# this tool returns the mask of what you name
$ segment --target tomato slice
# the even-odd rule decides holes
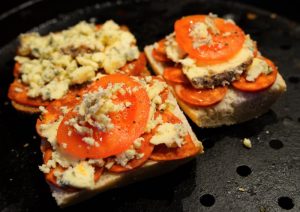
[[[142,166],[149,158],[155,146],[150,143],[150,139],[152,138],[152,134],[150,133],[146,133],[142,136],[144,139],[144,141],[142,141],[141,146],[140,148],[136,149],[137,153],[142,154],[144,154],[142,158],[138,159],[133,159],[131,160],[127,163],[128,167],[127,166],[125,167],[122,166],[117,164],[113,165],[109,171],[118,173],[121,172],[129,171],[135,168]]]
[[[153,48],[152,53],[152,57],[153,55],[154,59],[160,62],[164,62],[163,63],[171,61],[166,55],[166,48],[165,43],[166,39],[163,39],[158,42],[157,43],[157,48]]]
[[[276,80],[278,72],[277,68],[276,67],[272,61],[266,58],[260,57],[263,59],[267,62],[267,64],[271,67],[273,71],[269,74],[268,75],[264,74],[260,74],[253,83],[246,80],[246,76],[244,75],[241,76],[239,80],[235,81],[232,83],[233,87],[239,90],[249,92],[256,92],[264,90],[268,88],[273,85],[273,84]]]
[[[213,89],[197,89],[193,87],[190,85],[176,85],[174,86],[176,95],[184,102],[194,106],[205,107],[213,105],[219,102],[224,98],[226,94],[228,89],[226,86],[222,87],[216,87]]]
[[[240,51],[244,43],[245,39],[245,35],[243,31],[236,25],[230,22],[220,18],[214,18],[213,20],[217,29],[218,29],[220,33],[213,33],[209,28],[208,32],[211,36],[212,40],[211,44],[204,44],[197,48],[194,48],[194,41],[190,34],[193,24],[200,22],[205,22],[205,19],[209,16],[203,15],[194,15],[190,16],[187,16],[180,19],[175,22],[175,30],[176,40],[181,48],[188,53],[190,57],[196,60],[198,64],[215,64],[223,62],[231,58]]]
[[[130,147],[135,139],[144,133],[148,119],[150,108],[150,101],[146,91],[142,88],[139,88],[137,91],[130,94],[128,92],[124,95],[118,94],[117,103],[126,102],[130,101],[131,106],[121,111],[108,113],[114,126],[111,130],[104,132],[99,131],[91,127],[93,131],[93,137],[100,145],[91,146],[82,141],[82,136],[76,133],[73,127],[65,124],[65,122],[72,118],[77,116],[76,112],[70,111],[64,118],[58,129],[57,136],[57,141],[59,145],[66,142],[67,146],[61,150],[77,158],[104,158],[121,153]],[[106,88],[111,83],[125,83],[125,87],[130,89],[137,87],[141,87],[141,85],[128,76],[116,74],[103,77],[88,89],[90,92],[95,91],[99,86]],[[70,130],[72,131],[72,135],[67,135]]]
[[[20,82],[19,80],[15,79],[13,83],[12,82],[9,88],[8,95],[8,96],[10,99],[20,104],[25,105],[36,107],[41,106],[46,106],[51,102],[49,101],[44,101],[40,98],[31,98],[27,96],[28,87]]]
[[[20,70],[21,64],[17,62],[16,61],[13,72],[13,75],[16,79],[18,77],[20,73]]]
[[[202,149],[201,148],[196,146],[193,142],[190,135],[189,134],[185,136],[185,143],[180,147],[172,148],[168,148],[166,145],[162,144],[155,146],[153,151],[150,157],[150,159],[158,161],[174,160],[181,159],[193,156],[202,151]],[[181,123],[180,119],[171,113],[167,112],[166,112],[162,114],[163,116],[163,121],[166,122],[175,124],[177,123]]]
[[[164,69],[163,76],[164,77],[166,81],[179,84],[189,84],[189,80],[187,78],[183,73],[181,68],[177,67],[168,67]]]
[[[121,69],[122,72],[125,72],[126,75],[135,76],[140,76],[144,69],[146,69],[146,63],[147,65],[146,57],[144,53],[140,53],[139,57],[135,60],[131,62],[129,62],[124,66]]]

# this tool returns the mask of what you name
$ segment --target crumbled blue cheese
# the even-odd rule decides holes
[[[65,95],[71,85],[84,83],[94,79],[99,69],[103,69],[108,74],[114,73],[128,62],[138,58],[139,53],[134,36],[129,32],[123,29],[117,24],[111,20],[106,22],[100,27],[85,22],[81,22],[71,28],[55,33],[51,33],[45,36],[41,36],[36,33],[28,33],[20,36],[20,46],[18,50],[20,55],[14,58],[20,65],[21,81],[29,86],[28,92],[28,96],[33,97],[42,97],[43,100],[49,100],[58,99]]]
[[[78,116],[70,119],[64,123],[74,128],[78,134],[83,135],[82,141],[89,145],[98,147],[101,144],[93,138],[93,132],[92,128],[85,126],[88,125],[95,127],[101,131],[106,132],[113,128],[114,126],[108,113],[121,111],[126,108],[131,106],[131,102],[125,102],[117,104],[113,103],[113,99],[117,97],[116,95],[121,89],[125,90],[123,89],[124,83],[117,83],[111,84],[111,83],[105,88],[100,87],[94,92],[84,94],[81,103],[74,108]]]
[[[129,161],[135,158],[137,153],[135,149],[129,149],[125,151],[117,155],[116,154],[115,161],[116,163],[124,167],[126,166]]]
[[[89,159],[88,162],[89,164],[94,165],[98,167],[103,167],[105,165],[105,161],[102,159]]]
[[[56,149],[56,150],[52,152],[52,158],[48,161],[53,161],[56,165],[56,163],[65,168],[69,167],[70,166],[75,166],[79,161],[78,159],[71,156],[62,152],[60,149]]]
[[[56,143],[57,131],[60,124],[63,119],[63,116],[60,116],[59,119],[53,122],[46,124],[41,124],[39,129],[41,133],[42,137],[48,138],[47,139],[47,141],[49,141],[52,147],[55,148],[56,148]]]
[[[39,109],[42,114],[44,114],[48,112],[44,106],[39,106]]]
[[[196,49],[204,45],[210,45],[212,42],[212,37],[209,33],[208,30],[208,26],[206,23],[202,22],[196,22],[191,26],[191,30],[189,34],[190,37],[192,37],[193,43],[193,48]]]
[[[259,75],[263,74],[267,75],[271,73],[272,72],[272,68],[269,66],[265,60],[258,58],[254,58],[252,63],[247,69],[246,76],[246,80],[250,82],[254,82],[257,78]]]
[[[43,165],[39,166],[40,171],[41,171],[46,174],[50,172],[50,168],[45,164],[41,164]]]
[[[183,59],[186,54],[179,46],[175,39],[175,33],[173,33],[166,37],[165,45],[166,47],[166,56],[170,59],[175,62],[177,62],[181,59]]]
[[[105,165],[105,168],[109,170],[109,169],[113,168],[112,167],[115,163],[115,161],[114,160],[110,160],[112,161],[108,161]]]
[[[137,149],[141,148],[142,144],[142,141],[144,141],[144,138],[142,137],[137,138],[135,141],[134,139],[133,145],[135,149]]]
[[[248,138],[244,138],[242,142],[243,142],[243,144],[246,148],[251,149],[252,148],[252,144],[250,139]]]
[[[161,105],[162,101],[159,95],[163,90],[167,88],[167,84],[163,81],[162,81],[155,79],[154,79],[152,84],[147,84],[147,83],[144,85],[146,89],[148,95],[151,102],[149,116],[146,128],[146,131],[149,132],[159,124],[162,123],[162,118],[160,115],[156,117],[154,117],[154,115],[158,107]]]
[[[164,123],[160,125],[159,125],[154,136],[151,138],[150,143],[155,145],[164,144],[168,147],[181,147],[184,143],[184,138],[187,134],[187,132],[182,124],[174,124],[168,123]]]
[[[96,143],[95,139],[92,137],[83,137],[82,140],[83,141],[89,145],[92,146],[97,145],[95,144],[99,145],[100,144]]]
[[[57,181],[61,184],[83,189],[93,189],[95,185],[94,179],[94,175],[95,171],[94,167],[90,165],[86,161],[82,161],[75,166],[73,167],[69,167],[60,175],[58,175]]]

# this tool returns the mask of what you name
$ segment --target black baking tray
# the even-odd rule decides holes
[[[174,21],[184,15],[214,12],[222,17],[230,17],[257,41],[260,51],[275,62],[287,83],[288,90],[266,114],[258,118],[239,125],[214,129],[200,129],[192,124],[194,130],[205,146],[205,153],[189,163],[168,174],[121,188],[108,191],[82,203],[62,210],[63,211],[87,211],[92,209],[102,211],[279,211],[283,210],[300,211],[300,69],[300,24],[261,9],[231,1],[204,0],[166,1],[134,1],[98,2],[90,0],[84,1],[62,1],[36,0],[26,2],[20,6],[0,15],[0,26],[1,30],[0,41],[0,100],[0,211],[52,211],[59,210],[38,167],[42,160],[39,145],[40,141],[34,129],[36,117],[20,113],[13,109],[7,97],[8,86],[13,79],[12,72],[17,44],[16,35],[29,30],[37,31],[43,34],[63,29],[80,21],[93,19],[100,23],[112,18],[118,23],[128,25],[137,38],[140,49],[156,41],[172,31]],[[244,138],[250,138],[254,146],[247,150],[240,141]]]

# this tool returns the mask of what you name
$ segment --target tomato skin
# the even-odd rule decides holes
[[[194,88],[190,85],[175,85],[174,87],[176,95],[180,98],[179,99],[190,105],[198,107],[206,107],[211,106],[219,102],[224,98],[226,94],[228,89],[226,86],[222,87],[216,87],[213,89],[198,89]]]
[[[166,63],[172,61],[167,57],[166,52],[166,47],[165,45],[166,39],[163,39],[158,42],[157,41],[157,45],[156,49],[155,46],[152,51],[152,55],[154,58],[156,60],[163,63]]]
[[[209,45],[206,44],[194,49],[193,43],[193,39],[190,35],[191,25],[198,22],[204,22],[207,15],[193,15],[184,17],[176,21],[174,26],[175,30],[176,40],[179,45],[184,51],[188,53],[190,57],[196,60],[199,65],[215,64],[225,62],[236,54],[241,50],[245,40],[245,35],[243,31],[236,25],[223,19],[219,18],[213,19],[217,28],[220,32],[220,34],[214,34],[209,31],[210,35],[212,36],[212,40],[213,44]],[[230,33],[229,36],[223,36],[224,33]]]
[[[190,83],[186,76],[183,73],[181,68],[177,67],[168,67],[164,69],[163,76],[164,77],[166,81],[173,83],[184,84],[188,84]]]
[[[242,75],[239,80],[233,82],[232,85],[235,89],[240,90],[246,92],[257,92],[262,91],[269,88],[269,87],[273,85],[276,80],[278,72],[278,70],[272,61],[268,59],[261,56],[259,57],[263,59],[267,62],[267,63],[272,69],[273,71],[269,74],[268,75],[262,74],[253,82],[250,82],[246,80],[246,78],[245,74]]]
[[[144,53],[140,53],[139,57],[136,60],[129,62],[119,70],[124,71],[126,75],[133,76],[140,76],[142,72],[146,69],[147,62],[146,57]]]
[[[62,151],[75,157],[83,159],[86,158],[104,158],[121,153],[130,147],[135,139],[144,133],[148,119],[150,108],[150,101],[147,93],[144,88],[139,88],[136,92],[132,92],[132,94],[127,93],[124,95],[118,94],[117,103],[118,104],[122,102],[130,102],[132,106],[127,107],[123,110],[118,112],[112,112],[108,114],[114,127],[106,132],[102,132],[91,126],[86,126],[93,130],[93,137],[99,145],[94,145],[92,146],[82,141],[83,136],[78,134],[73,127],[65,124],[66,121],[77,116],[76,112],[71,111],[65,116],[58,129],[57,136],[57,141],[60,147],[63,143],[67,143],[66,148],[61,148]],[[141,87],[140,83],[125,75],[116,74],[114,75],[108,75],[102,78],[89,87],[88,93],[96,90],[100,87],[106,88],[111,83],[125,83],[125,87],[131,89],[135,87]],[[73,133],[68,135],[69,130]]]

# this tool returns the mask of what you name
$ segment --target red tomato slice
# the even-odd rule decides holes
[[[150,108],[150,101],[146,91],[142,87],[137,91],[130,94],[128,92],[124,95],[118,94],[117,103],[130,101],[131,106],[121,111],[108,114],[114,126],[110,131],[104,133],[92,128],[94,138],[99,144],[99,146],[91,146],[82,141],[82,136],[76,133],[73,127],[66,125],[65,122],[78,115],[71,110],[64,118],[58,129],[57,138],[58,144],[66,143],[67,147],[61,149],[71,155],[78,158],[104,158],[121,153],[130,147],[135,139],[144,133],[148,119]],[[125,83],[125,87],[131,89],[135,87],[140,87],[141,85],[128,76],[117,74],[113,75],[110,75],[103,77],[95,83],[89,89],[90,92],[95,91],[99,86],[106,88],[111,83]],[[73,132],[71,136],[67,135],[69,130]]]
[[[219,102],[224,98],[226,94],[228,89],[226,86],[222,87],[216,87],[213,89],[196,89],[189,85],[176,85],[174,86],[176,95],[183,101],[186,103],[194,106],[205,107],[213,105]]]
[[[40,98],[32,98],[28,97],[27,93],[28,91],[28,86],[27,86],[23,84],[18,80],[14,80],[14,82],[10,85],[8,93],[8,97],[12,100],[20,104],[25,105],[36,107],[41,106],[46,106],[51,102],[49,101],[44,101]]]
[[[267,63],[272,69],[273,71],[269,74],[268,75],[264,74],[260,74],[253,83],[246,80],[246,76],[244,75],[241,76],[239,80],[235,81],[232,83],[233,87],[239,90],[249,92],[256,92],[264,90],[268,88],[273,85],[273,84],[276,80],[278,72],[277,68],[276,67],[272,61],[266,58],[260,57],[260,58],[264,59]]]
[[[179,84],[189,84],[189,80],[187,78],[183,73],[181,68],[175,67],[168,67],[164,69],[163,76],[164,77],[166,81]]]
[[[245,40],[245,36],[243,31],[236,25],[223,19],[219,18],[213,19],[217,28],[220,32],[219,34],[215,34],[208,30],[208,31],[212,38],[212,44],[210,45],[206,44],[194,49],[193,43],[193,39],[190,35],[192,25],[198,22],[205,22],[206,15],[193,15],[184,17],[175,22],[175,30],[176,40],[181,48],[188,53],[190,57],[194,58],[198,64],[214,64],[224,62],[232,57],[241,50]]]
[[[146,57],[144,53],[140,53],[140,56],[135,60],[131,62],[129,62],[124,66],[121,69],[121,71],[125,72],[127,75],[134,76],[140,76],[144,69],[146,69],[146,66],[147,62]]]
[[[170,60],[166,55],[166,48],[165,43],[166,39],[164,39],[160,40],[157,44],[158,45],[157,48],[153,48],[152,53],[152,57],[153,55],[154,59],[160,62],[169,62]]]

